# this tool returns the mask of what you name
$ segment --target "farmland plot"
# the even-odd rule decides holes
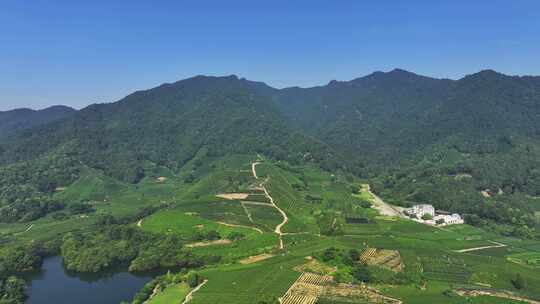
[[[462,259],[460,259],[448,256],[442,256],[440,257],[435,257],[423,258],[421,259],[424,275],[427,279],[434,280],[443,281],[457,283],[467,283],[472,274],[468,267]]]
[[[331,282],[332,278],[331,276],[321,275],[310,273],[303,273],[293,285],[289,289],[283,297],[281,303],[286,304],[315,304],[318,298],[324,291],[325,286]]]
[[[403,263],[399,251],[393,250],[388,250],[373,248],[366,248],[360,257],[360,261],[361,261],[369,265],[379,266],[394,271],[401,271],[403,268]]]

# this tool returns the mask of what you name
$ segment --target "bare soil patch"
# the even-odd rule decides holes
[[[292,269],[298,272],[307,272],[324,275],[328,275],[333,273],[337,271],[337,267],[331,267],[324,264],[311,257],[307,257],[306,259],[308,260],[306,263],[295,267],[296,268]]]
[[[360,257],[360,261],[361,261],[369,265],[379,266],[393,271],[398,272],[403,270],[403,263],[399,251],[393,250],[388,250],[373,248],[366,248]]]
[[[244,200],[250,195],[247,193],[226,193],[222,194],[219,194],[215,196],[217,197],[229,200]]]
[[[239,261],[240,263],[245,265],[247,264],[251,264],[268,259],[274,257],[274,255],[270,254],[262,254],[254,256],[253,256],[243,259]]]
[[[461,180],[467,178],[472,178],[472,175],[471,174],[463,173],[459,173],[461,174],[457,174],[453,177],[457,180]]]
[[[373,199],[372,204],[372,208],[373,208],[379,211],[380,215],[384,216],[397,217],[406,218],[406,217],[402,212],[403,207],[394,206],[383,201],[381,198],[371,191],[371,188],[369,184],[367,184],[362,186],[363,190],[368,192],[372,197]]]
[[[515,300],[524,302],[532,304],[540,304],[540,301],[535,300],[526,298],[507,291],[480,290],[471,290],[459,289],[454,291],[461,296],[473,297],[482,296],[489,296],[507,299]]]
[[[210,241],[205,241],[193,243],[191,244],[187,244],[186,247],[192,248],[201,247],[205,247],[215,245],[225,245],[230,244],[233,242],[231,240],[227,239],[222,239],[218,240]]]

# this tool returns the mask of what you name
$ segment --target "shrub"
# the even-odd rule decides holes
[[[373,277],[370,271],[367,266],[363,264],[358,264],[351,272],[351,274],[354,278],[356,280],[359,282],[370,283],[373,279]]]
[[[520,273],[516,274],[515,278],[511,280],[513,286],[517,289],[521,290],[526,288],[526,282],[524,278],[519,274]]]
[[[187,276],[186,281],[188,285],[192,288],[193,288],[199,285],[202,280],[202,279],[199,274],[195,271],[190,271]]]

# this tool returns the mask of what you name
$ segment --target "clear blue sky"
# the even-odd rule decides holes
[[[147,88],[200,74],[215,75],[234,75],[264,82],[276,87],[321,85],[333,79],[346,80],[365,75],[377,70],[385,71],[397,67],[433,77],[457,78],[488,68],[509,74],[540,74],[540,0],[368,1],[325,0],[249,1],[222,0],[170,1],[104,1],[0,0],[0,110],[22,107],[42,108],[54,104],[66,104],[80,108],[90,103],[115,101],[135,90]]]

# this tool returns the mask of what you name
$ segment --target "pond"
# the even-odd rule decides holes
[[[125,268],[120,268],[105,272],[94,274],[85,274],[75,273],[65,270],[60,256],[56,256],[45,259],[41,270],[26,276],[25,279],[29,282],[27,292],[29,297],[26,303],[33,304],[47,304],[51,303],[60,304],[74,303],[83,304],[97,303],[106,304],[118,304],[122,301],[130,301],[137,292],[149,281],[156,275],[155,273],[141,274],[134,274],[127,272]]]

